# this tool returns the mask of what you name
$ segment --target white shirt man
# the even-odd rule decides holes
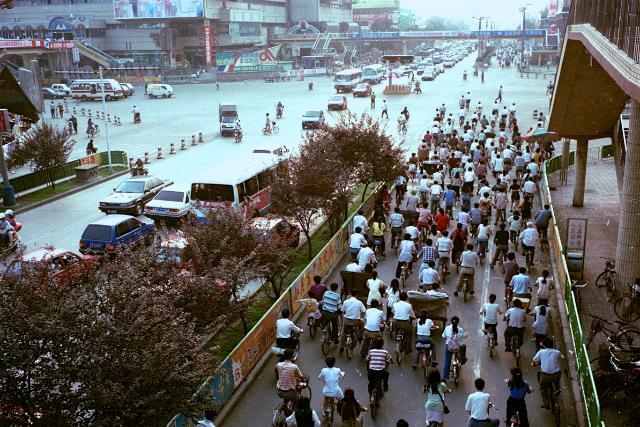
[[[524,309],[517,307],[512,307],[506,311],[505,316],[508,320],[507,325],[511,327],[520,329],[525,327],[526,323],[526,313]]]
[[[436,270],[429,266],[427,268],[423,269],[420,273],[419,277],[421,284],[430,286],[434,283],[439,283],[440,279],[439,275]]]
[[[286,318],[281,318],[276,321],[276,338],[291,338],[291,332],[294,331],[299,333],[302,332],[302,329],[297,327],[290,319]]]
[[[350,236],[350,240],[349,247],[355,249],[355,248],[360,249],[362,246],[367,244],[366,238],[360,233],[355,232],[357,233],[352,233]]]
[[[531,194],[532,195],[535,193],[536,187],[535,183],[536,182],[527,180],[528,181],[525,181],[522,187],[522,191],[525,193]]]
[[[380,332],[380,327],[381,323],[384,319],[384,313],[380,309],[372,307],[366,310],[364,320],[364,330],[372,332]]]
[[[358,254],[358,264],[361,269],[364,270],[367,264],[375,265],[377,262],[374,251],[368,246],[363,246]]]
[[[353,225],[354,231],[356,228],[360,228],[364,233],[368,228],[368,223],[367,219],[363,215],[359,214],[353,217]]]
[[[537,176],[539,169],[538,165],[534,162],[530,162],[526,167],[527,171],[529,172],[530,176],[535,177]]]
[[[442,172],[438,171],[437,171],[433,173],[432,177],[434,181],[440,183],[438,184],[442,185],[444,181]],[[441,152],[441,158],[445,158],[448,157],[446,151],[443,156]]]
[[[496,156],[496,157],[493,161],[493,171],[496,172],[502,173],[504,170],[504,159],[500,158]]]
[[[393,307],[394,319],[397,320],[408,320],[415,317],[413,309],[410,303],[401,300],[394,303]]]
[[[487,302],[489,303],[485,303],[479,313],[480,314],[484,315],[484,323],[491,325],[497,325],[498,321],[498,316],[501,312],[498,303],[493,303]]]
[[[356,320],[360,320],[361,316],[367,311],[364,305],[357,297],[352,296],[345,300],[342,305],[342,310],[344,314],[344,319]]]
[[[465,407],[469,414],[472,419],[478,421],[483,421],[488,419],[489,412],[490,396],[489,394],[482,391],[477,391],[469,395],[466,402]]]
[[[540,364],[541,373],[542,372],[548,375],[552,375],[560,372],[561,369],[560,362],[563,357],[560,351],[554,348],[541,348],[536,354],[533,359],[534,362]]]
[[[530,222],[527,224],[527,228],[522,231],[519,237],[523,245],[530,247],[535,247],[539,240],[539,236],[537,231],[534,225]]]
[[[446,258],[450,257],[450,252],[453,247],[453,243],[451,239],[447,236],[442,236],[437,239],[436,244],[436,248],[440,257],[442,258]]]
[[[431,199],[440,198],[440,196],[443,191],[442,187],[439,185],[438,181],[434,181],[434,184],[431,185],[430,190]]]
[[[469,215],[467,212],[461,211],[458,214],[457,218],[457,222],[461,223],[463,225],[463,229],[466,229],[469,219]]]
[[[346,266],[345,270],[349,272],[362,272],[362,270],[359,265],[356,261],[352,261],[351,263]]]
[[[419,231],[417,227],[412,225],[405,227],[405,233],[409,234],[413,240],[417,239],[419,234]]]

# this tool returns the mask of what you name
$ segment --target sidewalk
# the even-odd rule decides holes
[[[612,304],[608,303],[605,290],[595,287],[596,278],[604,269],[604,261],[601,257],[615,258],[619,219],[620,201],[613,159],[587,165],[587,171],[585,189],[584,207],[578,208],[571,206],[575,181],[575,170],[569,170],[567,185],[560,185],[559,174],[550,175],[549,184],[555,188],[551,194],[561,236],[565,240],[566,224],[567,218],[588,218],[583,280],[590,285],[580,290],[582,302],[580,310],[581,322],[586,339],[590,330],[591,314],[607,319],[616,320]],[[602,418],[609,425],[623,425],[626,417],[625,399],[621,394],[618,399],[614,397],[601,403]],[[606,343],[606,336],[600,333],[588,348],[590,361],[598,356],[598,346],[602,343]],[[591,367],[596,370],[597,365]]]

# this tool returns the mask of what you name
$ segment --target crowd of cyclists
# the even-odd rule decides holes
[[[416,352],[412,358],[412,368],[417,369],[419,349],[429,348],[434,360],[436,354],[432,336],[439,333],[444,341],[444,363],[442,371],[434,362],[425,373],[426,421],[427,426],[442,426],[448,411],[445,395],[453,390],[450,378],[452,358],[456,357],[463,366],[466,362],[465,331],[458,316],[452,315],[442,330],[425,310],[415,313],[408,297],[414,291],[440,298],[474,297],[476,272],[487,258],[491,269],[501,265],[505,296],[502,305],[493,291],[480,309],[484,334],[490,337],[494,347],[498,345],[497,325],[504,321],[504,350],[510,352],[524,344],[523,337],[529,323],[537,351],[530,363],[540,365],[539,384],[544,409],[553,406],[559,389],[562,356],[548,335],[552,310],[549,305],[553,283],[548,270],[537,271],[539,277],[533,281],[529,275],[536,267],[536,247],[545,247],[551,214],[549,206],[534,209],[534,198],[541,175],[542,162],[551,154],[544,147],[520,137],[516,104],[502,105],[502,86],[494,103],[486,109],[479,100],[473,107],[470,93],[463,94],[454,112],[443,104],[435,110],[431,126],[424,135],[418,149],[407,161],[405,172],[395,179],[395,201],[386,186],[382,191],[371,220],[361,210],[354,218],[348,249],[351,260],[346,271],[369,273],[366,295],[359,295],[358,289],[340,290],[338,283],[322,284],[322,277],[316,277],[305,302],[312,317],[326,327],[331,341],[339,346],[339,355],[344,353],[346,336],[354,331],[362,345],[361,354],[367,366],[369,402],[373,410],[377,383],[387,392],[389,385],[389,365],[394,363],[383,339],[384,331],[402,334],[404,353]],[[319,418],[306,399],[302,404],[297,391],[297,379],[307,378],[295,363],[296,334],[303,331],[288,319],[289,313],[286,309],[277,323],[277,345],[285,350],[282,362],[277,364],[277,393],[281,398],[298,403],[289,420],[300,426],[313,426]],[[330,403],[335,400],[343,426],[358,426],[367,407],[357,400],[353,389],[342,389],[340,382],[344,376],[334,355],[329,355],[318,377],[323,384],[323,416],[328,416]],[[517,360],[505,384],[506,408],[504,420],[507,425],[529,426],[525,397],[533,388],[524,379]],[[486,393],[484,379],[476,378],[476,391],[468,396],[465,407],[469,415],[469,426],[492,426],[500,423],[489,416],[490,403],[501,396]],[[395,274],[388,286],[379,276],[375,266],[386,257],[397,259]],[[451,294],[445,288],[447,277],[458,276]],[[413,283],[416,264],[418,290],[404,290]],[[525,257],[523,263],[517,260],[518,251]],[[493,257],[489,258],[491,240],[494,248]]]

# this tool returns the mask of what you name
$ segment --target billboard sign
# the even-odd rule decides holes
[[[213,58],[212,33],[213,29],[212,26],[206,25],[205,24],[203,34],[204,32],[204,41],[206,61],[207,65],[213,65]]]
[[[272,47],[250,52],[234,53],[236,52],[224,52],[215,54],[215,60],[217,71],[227,73],[246,71],[272,71],[276,69],[277,63],[277,58],[281,45],[277,45]]]
[[[113,0],[115,19],[155,19],[178,18],[190,18],[203,17],[203,0]]]
[[[353,10],[366,9],[399,9],[399,0],[354,0],[352,6]]]

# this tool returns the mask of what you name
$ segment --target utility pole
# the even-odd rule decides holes
[[[479,52],[478,57],[482,56],[483,52],[483,46],[480,37],[480,31],[482,31],[482,21],[490,18],[481,16],[479,17],[471,17],[474,19],[478,20],[478,38]]]
[[[519,8],[519,10],[522,14],[522,29],[521,50],[521,58],[520,65],[521,67],[524,65],[524,61],[525,39],[525,26],[526,12],[527,6],[528,6],[532,5],[528,2],[527,4]]]
[[[107,152],[109,171],[110,174],[113,173],[112,162],[110,147],[110,143],[108,127],[108,123],[105,119],[104,123],[105,127],[105,134],[106,140]],[[106,104],[104,88],[103,75],[103,68],[100,66],[99,70],[101,90],[101,94],[103,111],[103,116],[106,117]]]

